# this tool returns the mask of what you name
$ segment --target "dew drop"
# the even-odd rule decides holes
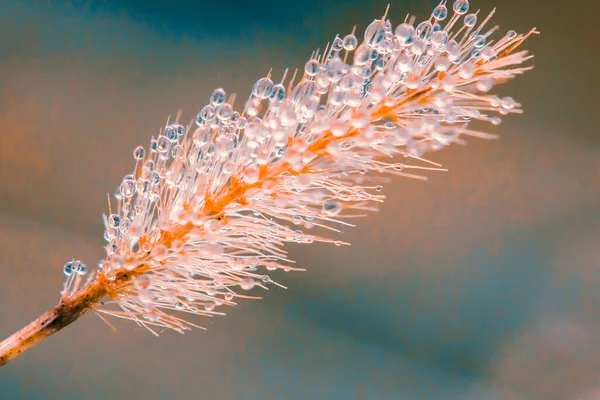
[[[327,200],[323,205],[322,208],[325,213],[329,215],[336,215],[340,213],[342,208],[342,204],[338,201],[330,199],[331,200]]]
[[[133,154],[134,159],[139,160],[143,159],[145,156],[145,151],[144,147],[140,145],[134,149]]]
[[[271,79],[267,78],[262,78],[257,81],[253,87],[252,91],[253,95],[260,99],[265,99],[270,97],[273,91],[274,85]]]
[[[175,128],[171,126],[167,126],[162,134],[166,137],[172,142],[176,142],[178,139],[176,128]]]
[[[385,30],[384,26],[383,21],[379,20],[375,20],[366,28],[364,35],[365,43],[371,47],[375,47],[379,45],[384,40],[385,36]]]
[[[338,37],[336,37],[333,42],[332,45],[332,49],[337,52],[341,51],[342,47],[343,49],[343,44],[342,39],[341,39]]]
[[[74,270],[73,260],[68,262],[66,262],[63,266],[63,272],[66,276],[70,276],[73,274]]]
[[[121,219],[119,215],[115,214],[111,214],[108,219],[108,223],[111,228],[115,228],[119,227]]]
[[[433,28],[432,24],[428,21],[425,21],[420,23],[417,27],[415,31],[416,35],[420,40],[427,41],[430,39],[433,32]]]
[[[284,101],[286,97],[286,91],[285,87],[281,84],[276,84],[278,85],[274,85],[272,92],[271,91],[270,99],[272,103],[278,104]]]
[[[343,48],[347,51],[352,51],[357,48],[358,42],[356,36],[352,34],[347,34],[343,39]]]
[[[230,104],[225,103],[220,105],[219,105],[216,110],[216,115],[218,119],[222,121],[226,121],[230,120],[233,114],[233,110]]]
[[[477,15],[475,14],[469,14],[465,16],[463,24],[468,28],[472,28],[477,22]]]
[[[319,68],[319,62],[316,60],[312,59],[307,62],[306,63],[304,69],[306,74],[311,77],[317,75]]]
[[[453,9],[456,14],[461,15],[465,14],[468,10],[469,8],[469,1],[467,0],[455,0],[454,4],[453,5]]]
[[[447,16],[447,9],[445,5],[443,4],[439,4],[433,11],[432,15],[437,21],[444,20]]]
[[[210,97],[210,103],[215,106],[221,105],[221,104],[225,103],[226,99],[226,94],[225,90],[221,88],[216,88],[212,93]]]
[[[485,77],[478,80],[477,85],[476,84],[478,90],[483,92],[487,92],[492,89],[493,85],[493,83],[492,79],[488,77]]]
[[[243,179],[246,183],[251,184],[258,182],[260,173],[259,172],[258,168],[254,167],[249,167],[244,171],[243,175]]]
[[[245,278],[241,280],[239,285],[241,289],[246,290],[251,290],[255,285],[256,284],[254,280],[250,278]]]
[[[124,179],[119,188],[119,191],[121,195],[125,198],[130,198],[135,194],[136,190],[136,185],[134,181],[128,179]]]
[[[81,262],[77,262],[77,268],[75,272],[79,275],[82,276],[86,274],[88,269],[86,265]]]

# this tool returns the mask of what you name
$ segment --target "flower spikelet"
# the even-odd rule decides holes
[[[470,13],[468,0],[456,0],[450,9],[443,0],[426,20],[419,23],[410,15],[394,27],[386,15],[368,25],[360,41],[354,32],[337,37],[322,51],[315,51],[300,73],[275,81],[271,73],[257,81],[241,113],[233,109],[234,96],[227,96],[223,89],[216,89],[194,120],[185,126],[177,118],[168,122],[146,150],[142,145],[134,150],[135,172],[125,176],[116,193],[117,204],[104,219],[107,257],[87,282],[97,284],[112,299],[95,311],[133,320],[155,333],[166,327],[182,332],[195,325],[188,315],[214,315],[244,296],[245,290],[277,284],[268,276],[269,271],[296,269],[284,250],[284,243],[328,242],[343,245],[328,234],[350,224],[350,218],[364,214],[383,200],[381,174],[420,178],[422,170],[442,170],[441,166],[423,156],[471,136],[487,139],[495,137],[470,125],[476,120],[498,125],[502,115],[521,113],[520,104],[509,97],[499,98],[489,92],[496,86],[532,68],[522,64],[532,57],[517,48],[535,29],[523,35],[510,30],[505,35],[493,35],[499,28],[487,26],[494,12],[479,22],[478,12]],[[72,296],[81,286],[81,262],[71,260],[63,297]]]

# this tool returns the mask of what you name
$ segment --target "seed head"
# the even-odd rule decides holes
[[[302,71],[287,81],[287,70],[277,83],[270,74],[257,81],[241,113],[233,110],[233,97],[220,88],[213,91],[208,102],[189,125],[168,121],[147,149],[139,146],[133,152],[136,165],[133,173],[125,176],[116,193],[116,210],[104,218],[107,257],[88,281],[100,282],[120,310],[100,307],[95,311],[130,319],[154,332],[156,327],[170,328],[182,332],[195,324],[187,320],[184,314],[215,315],[225,304],[230,306],[248,290],[274,284],[267,271],[296,269],[284,250],[284,243],[340,242],[327,238],[327,232],[337,232],[352,217],[369,210],[384,199],[379,173],[420,178],[419,170],[440,170],[441,166],[423,157],[425,153],[440,150],[468,136],[490,139],[495,136],[470,127],[474,120],[499,124],[501,115],[521,112],[520,104],[509,97],[500,98],[488,93],[496,86],[532,68],[521,65],[532,57],[516,49],[535,29],[524,35],[511,31],[492,39],[498,27],[486,28],[493,11],[478,24],[478,12],[470,14],[468,0],[456,0],[450,11],[443,0],[427,20],[417,23],[411,15],[394,27],[385,15],[371,23],[360,38],[353,32],[335,39],[323,52],[314,52]],[[71,261],[63,296],[71,296],[81,285],[80,262]]]

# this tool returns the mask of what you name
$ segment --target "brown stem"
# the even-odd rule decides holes
[[[102,298],[106,295],[106,289],[99,282],[94,282],[85,289],[75,293],[71,296],[62,299],[58,305],[49,311],[43,314],[31,323],[0,343],[0,366],[2,366],[51,335],[69,325],[80,317]]]

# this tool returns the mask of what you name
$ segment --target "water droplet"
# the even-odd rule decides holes
[[[246,290],[251,290],[255,285],[256,284],[254,280],[250,278],[245,278],[241,280],[239,285],[241,289]]]
[[[501,122],[501,118],[499,117],[493,117],[488,120],[494,125],[499,125]]]
[[[348,51],[352,51],[357,48],[358,42],[356,36],[352,34],[349,34],[344,37],[343,42],[343,48]]]
[[[254,167],[249,167],[244,171],[243,175],[243,179],[246,183],[251,184],[252,184],[256,183],[259,179],[259,172],[258,168]]]
[[[174,142],[178,140],[178,137],[177,132],[175,128],[171,126],[167,126],[164,131],[162,135],[166,137],[170,140],[168,141]]]
[[[170,148],[171,144],[171,142],[168,137],[162,135],[158,138],[157,143],[157,151],[162,154],[164,154],[168,152]]]
[[[318,75],[317,74],[319,70],[319,61],[313,59],[306,62],[304,69],[307,75],[312,77],[316,75]]]
[[[125,198],[130,198],[135,194],[136,190],[136,185],[134,181],[128,179],[124,179],[119,188],[119,191],[121,195]]]
[[[473,40],[474,45],[477,49],[481,49],[486,44],[486,40],[485,36],[481,35],[477,35]]]
[[[86,265],[80,262],[77,263],[77,268],[76,273],[81,276],[85,275],[86,274],[88,269]]]
[[[278,85],[274,85],[271,95],[270,94],[270,99],[272,103],[278,104],[284,101],[286,97],[286,91],[285,87],[281,84],[276,84]]]
[[[253,95],[260,99],[265,99],[270,97],[273,91],[274,85],[271,79],[267,78],[262,78],[257,81],[253,87],[252,91]]]
[[[133,154],[134,159],[139,160],[143,159],[145,156],[145,151],[144,147],[140,145],[134,149]]]
[[[330,199],[331,200],[328,200],[324,203],[322,208],[325,213],[329,215],[336,215],[340,213],[342,208],[342,204],[338,201]]]
[[[157,245],[154,245],[149,255],[157,261],[161,261],[165,259],[168,255],[168,250],[165,245],[159,244],[155,244]]]
[[[368,46],[372,47],[376,47],[381,44],[385,37],[385,30],[384,26],[383,21],[379,20],[375,20],[366,28],[364,35],[365,42]]]
[[[108,219],[108,223],[111,228],[115,228],[119,227],[121,219],[119,215],[115,214],[111,214]]]
[[[63,266],[63,272],[66,276],[70,276],[73,274],[74,270],[73,261],[68,261],[70,262],[66,262]]]
[[[332,45],[332,49],[337,52],[341,51],[342,47],[343,49],[343,44],[342,39],[341,39],[338,37],[336,37],[333,42]]]
[[[401,45],[408,46],[412,44],[414,40],[414,36],[415,30],[413,26],[406,23],[404,23],[397,26],[395,30],[395,35],[398,39]]]
[[[231,118],[233,114],[233,110],[230,104],[225,103],[218,106],[216,110],[216,115],[219,120],[223,121],[227,121]]]
[[[120,223],[120,224],[119,228],[122,234],[126,234],[128,231],[131,225],[131,221],[127,218],[124,218]]]
[[[473,77],[475,72],[475,67],[472,63],[468,62],[467,62],[460,67],[459,72],[459,76],[463,79],[469,79]]]
[[[443,31],[438,31],[433,33],[431,37],[431,44],[438,48],[442,48],[448,43],[449,37],[447,32]]]
[[[484,78],[479,79],[476,86],[479,91],[486,92],[492,89],[493,85],[493,83],[492,79],[488,77],[484,77]]]
[[[416,29],[415,32],[416,35],[420,40],[427,41],[430,39],[433,32],[433,28],[432,24],[428,21],[424,21],[419,24]]]
[[[465,16],[464,21],[464,25],[469,28],[472,28],[477,22],[477,15],[475,14],[469,14]]]
[[[516,104],[515,100],[511,97],[505,97],[501,99],[501,103],[500,104],[502,108],[507,109],[513,109]]]
[[[469,8],[469,1],[467,0],[455,0],[454,4],[453,5],[453,9],[456,14],[461,15],[465,14],[468,10]]]
[[[489,47],[485,47],[481,52],[481,56],[484,61],[494,61],[492,60],[496,59],[496,53],[493,47],[487,46]]]
[[[434,8],[432,15],[436,20],[444,20],[447,16],[447,9],[444,4],[441,4]]]
[[[226,99],[226,92],[221,88],[216,88],[212,93],[209,100],[211,104],[215,106],[215,107],[224,103],[225,103]]]

